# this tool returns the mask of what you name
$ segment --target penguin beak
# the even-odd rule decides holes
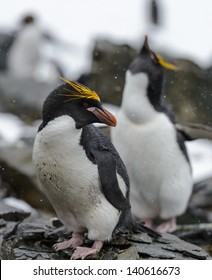
[[[140,53],[145,53],[145,52],[149,53],[149,56],[150,54],[152,60],[155,61],[155,56],[157,61],[162,67],[163,67],[170,70],[178,70],[178,67],[173,64],[166,62],[162,57],[158,55],[153,53],[150,49],[148,42],[148,38],[149,37],[145,36],[144,43]]]
[[[94,107],[90,107],[86,109],[91,112],[98,118],[101,123],[105,123],[106,125],[115,127],[117,125],[117,121],[114,115],[105,109],[101,107],[102,108]]]
[[[178,67],[173,64],[166,62],[161,56],[157,55],[156,56],[160,65],[167,69],[172,70],[178,70]]]

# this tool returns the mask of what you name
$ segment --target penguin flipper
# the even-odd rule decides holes
[[[176,123],[175,125],[176,129],[184,135],[185,139],[185,140],[190,141],[198,139],[203,139],[212,140],[212,127],[204,124],[194,123],[185,122],[181,123]]]
[[[98,167],[98,169],[102,190],[107,200],[117,209],[121,211],[122,210],[130,209],[130,204],[128,200],[123,194],[119,186],[116,173],[117,168],[115,160],[109,150],[99,150],[98,147],[94,147],[90,150],[95,160]]]

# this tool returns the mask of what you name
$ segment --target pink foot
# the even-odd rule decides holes
[[[148,219],[146,220],[145,221],[145,226],[151,229],[153,228],[153,223],[152,219]]]
[[[70,247],[75,248],[78,246],[82,245],[84,240],[84,235],[80,233],[73,233],[72,236],[72,238],[68,240],[62,241],[64,242],[57,243],[53,245],[53,249],[56,251],[62,250]]]
[[[165,222],[159,225],[156,229],[158,232],[162,233],[171,232],[175,231],[177,227],[176,224],[176,218],[174,217],[172,218],[171,218]]]
[[[71,258],[72,260],[79,259],[84,259],[89,255],[91,255],[99,252],[101,249],[103,245],[103,242],[101,241],[94,241],[94,243],[92,247],[91,248],[85,247],[77,247],[73,254],[72,254]]]

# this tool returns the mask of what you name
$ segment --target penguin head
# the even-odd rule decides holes
[[[165,61],[158,55],[157,55],[150,49],[147,36],[145,36],[144,44],[143,45],[138,56],[134,59],[129,68],[129,69],[133,76],[139,73],[143,73],[146,74],[149,78],[150,80],[157,81],[158,79],[162,79],[164,67],[171,70],[175,70],[176,68],[177,67]]]
[[[43,122],[38,130],[40,130],[49,122],[53,120],[58,117],[66,115],[70,116],[75,122],[75,127],[78,129],[82,128],[82,127],[92,123],[104,123],[110,126],[116,126],[116,118],[108,111],[102,106],[100,99],[96,92],[91,90],[83,85],[79,83],[73,81],[69,81],[62,78],[63,81],[65,81],[65,84],[58,86],[56,89],[52,91],[44,102],[42,114],[43,118]]]
[[[26,15],[22,18],[21,23],[23,26],[31,24],[33,24],[36,20],[34,16],[30,14]]]
[[[166,62],[159,56],[154,53],[150,48],[148,42],[147,36],[146,36],[142,47],[138,56],[133,60],[126,73],[126,80],[123,95],[122,103],[122,107],[125,112],[130,119],[134,122],[142,122],[154,118],[157,111],[162,111],[163,96],[162,95],[163,78],[164,68],[172,69],[172,70],[176,69],[176,66]]]

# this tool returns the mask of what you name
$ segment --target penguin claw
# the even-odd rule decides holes
[[[82,259],[82,260],[86,258],[87,256],[92,255],[98,252],[98,250],[94,248],[84,247],[77,247],[73,254],[72,253],[71,260]]]
[[[92,255],[99,252],[101,249],[103,245],[103,242],[101,241],[94,241],[94,243],[92,247],[91,248],[87,247],[77,247],[73,254],[72,253],[71,260],[82,259],[82,260],[86,258],[87,256]]]
[[[67,240],[59,243],[57,243],[53,245],[53,249],[56,251],[63,250],[67,248],[72,247],[72,245],[71,240]]]
[[[82,245],[83,243],[84,238],[82,234],[78,233],[73,233],[72,236],[72,238],[68,240],[62,241],[64,242],[57,243],[53,245],[53,249],[56,251],[62,250],[72,247],[72,248],[76,248],[78,246]]]

